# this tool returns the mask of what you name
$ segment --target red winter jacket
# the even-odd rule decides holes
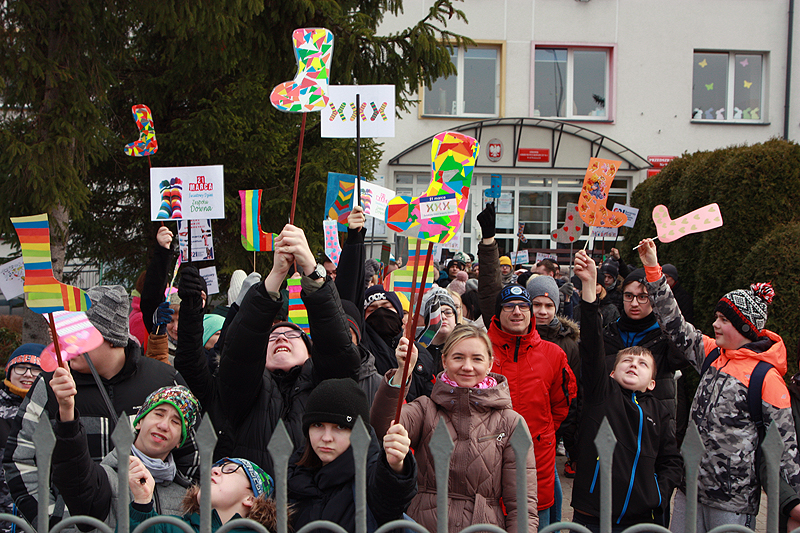
[[[494,363],[492,371],[506,376],[509,384],[513,409],[525,418],[534,444],[538,482],[538,510],[546,510],[554,504],[554,486],[556,431],[568,413],[570,401],[577,395],[577,385],[574,375],[569,366],[565,352],[554,343],[542,340],[535,327],[526,334],[519,336],[503,332],[497,316],[492,319],[488,333],[494,349]]]

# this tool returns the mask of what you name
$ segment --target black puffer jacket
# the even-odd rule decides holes
[[[355,493],[354,489],[355,465],[352,446],[333,461],[319,469],[314,470],[296,465],[303,450],[298,450],[290,461],[288,484],[288,494],[295,513],[292,520],[295,532],[314,520],[330,520],[351,533],[355,533]],[[397,474],[389,467],[374,430],[370,429],[371,439],[367,457],[367,498],[368,508],[378,527],[393,520],[402,519],[404,511],[417,492],[417,468],[413,453],[408,453],[405,460],[403,473]]]
[[[398,368],[398,363],[395,355],[395,351],[403,332],[392,338],[389,345],[370,325],[365,323],[364,332],[362,336],[362,343],[375,357],[375,367],[379,375],[383,375],[390,369]],[[412,377],[408,387],[407,401],[411,401],[421,396],[430,396],[435,380],[434,371],[435,367],[433,358],[426,348],[415,341],[418,352],[418,360],[415,368],[409,369]]]
[[[315,386],[324,379],[348,377],[358,381],[360,357],[356,346],[352,342],[336,289],[329,279],[318,289],[304,276],[301,296],[307,308],[313,346],[310,359],[286,372],[281,371],[271,372],[264,368],[270,327],[283,304],[281,299],[276,300],[267,293],[264,283],[258,283],[249,290],[227,331],[218,373],[215,377],[209,372],[202,346],[202,311],[199,293],[182,299],[179,321],[179,343],[174,364],[186,377],[190,388],[208,413],[218,433],[219,440],[214,454],[215,459],[226,456],[247,458],[260,466],[270,475],[274,475],[273,463],[267,447],[278,421],[282,419],[296,449],[306,443],[302,430],[302,417],[308,396]]]

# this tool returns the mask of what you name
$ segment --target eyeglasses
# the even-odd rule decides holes
[[[269,337],[269,342],[276,342],[281,335],[290,340],[300,338],[302,335],[302,331],[292,330],[276,333],[271,334]]]
[[[449,307],[444,307],[446,308],[441,309],[441,314],[446,317],[453,317],[455,314],[453,310]]]
[[[22,376],[29,372],[30,372],[31,376],[35,377],[39,375],[42,371],[41,367],[35,366],[30,366],[18,364],[12,367],[13,372],[17,375]]]
[[[644,304],[649,302],[649,295],[646,293],[635,294],[627,292],[623,293],[623,300],[626,302],[632,302],[635,298],[639,304]]]
[[[522,302],[512,302],[510,303],[506,303],[502,304],[502,309],[507,312],[511,313],[514,312],[515,308],[519,307],[520,311],[525,312],[530,311],[531,307],[530,303]]]
[[[231,462],[225,462],[219,465],[221,473],[226,474],[232,474],[236,472],[240,467],[241,469],[243,465],[237,463]]]

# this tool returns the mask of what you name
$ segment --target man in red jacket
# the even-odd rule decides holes
[[[479,297],[482,315],[494,350],[494,365],[492,371],[503,375],[508,379],[513,408],[525,418],[533,441],[537,465],[539,529],[560,520],[556,513],[554,504],[562,498],[555,494],[555,465],[556,431],[568,413],[570,403],[577,393],[576,379],[568,364],[565,352],[557,345],[541,338],[531,322],[531,297],[525,288],[515,283],[502,287],[500,278],[498,245],[494,237],[494,205],[490,204],[478,217],[483,236],[478,252],[481,267],[479,275]]]

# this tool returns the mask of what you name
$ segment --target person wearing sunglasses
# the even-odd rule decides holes
[[[230,521],[242,518],[249,518],[263,525],[270,531],[277,531],[275,501],[271,498],[274,488],[274,483],[271,477],[257,465],[246,459],[225,457],[216,462],[212,468],[210,489],[211,495],[212,517],[211,529],[212,533]],[[155,481],[149,470],[139,460],[132,460],[129,476],[129,484],[133,498],[130,507],[130,532],[149,518],[169,513],[160,512],[154,504]],[[202,488],[198,485],[192,485],[184,494],[182,505],[182,515],[173,515],[187,523],[195,531],[200,531],[200,501]],[[147,529],[146,533],[183,533],[183,529],[171,524],[159,523]],[[239,527],[233,527],[230,531],[237,533],[253,532],[253,528],[243,525]]]
[[[46,346],[40,344],[26,343],[15,349],[9,358],[5,368],[5,378],[0,389],[0,444],[4,447],[11,430],[11,424],[16,416],[19,407],[33,383],[42,370],[40,366],[40,355]],[[13,507],[13,501],[6,483],[4,472],[0,470],[0,512],[7,513],[12,513]],[[10,522],[0,521],[0,532],[10,532],[13,526]]]
[[[542,339],[532,318],[532,297],[525,287],[514,283],[502,286],[498,244],[495,238],[495,207],[490,202],[477,218],[484,236],[478,246],[479,268],[479,298],[482,314],[494,352],[492,372],[505,376],[508,380],[512,404],[515,410],[524,417],[533,439],[536,462],[539,528],[543,528],[560,520],[555,476],[556,432],[567,416],[570,404],[577,394],[576,379],[568,363],[566,354],[558,345]]]

